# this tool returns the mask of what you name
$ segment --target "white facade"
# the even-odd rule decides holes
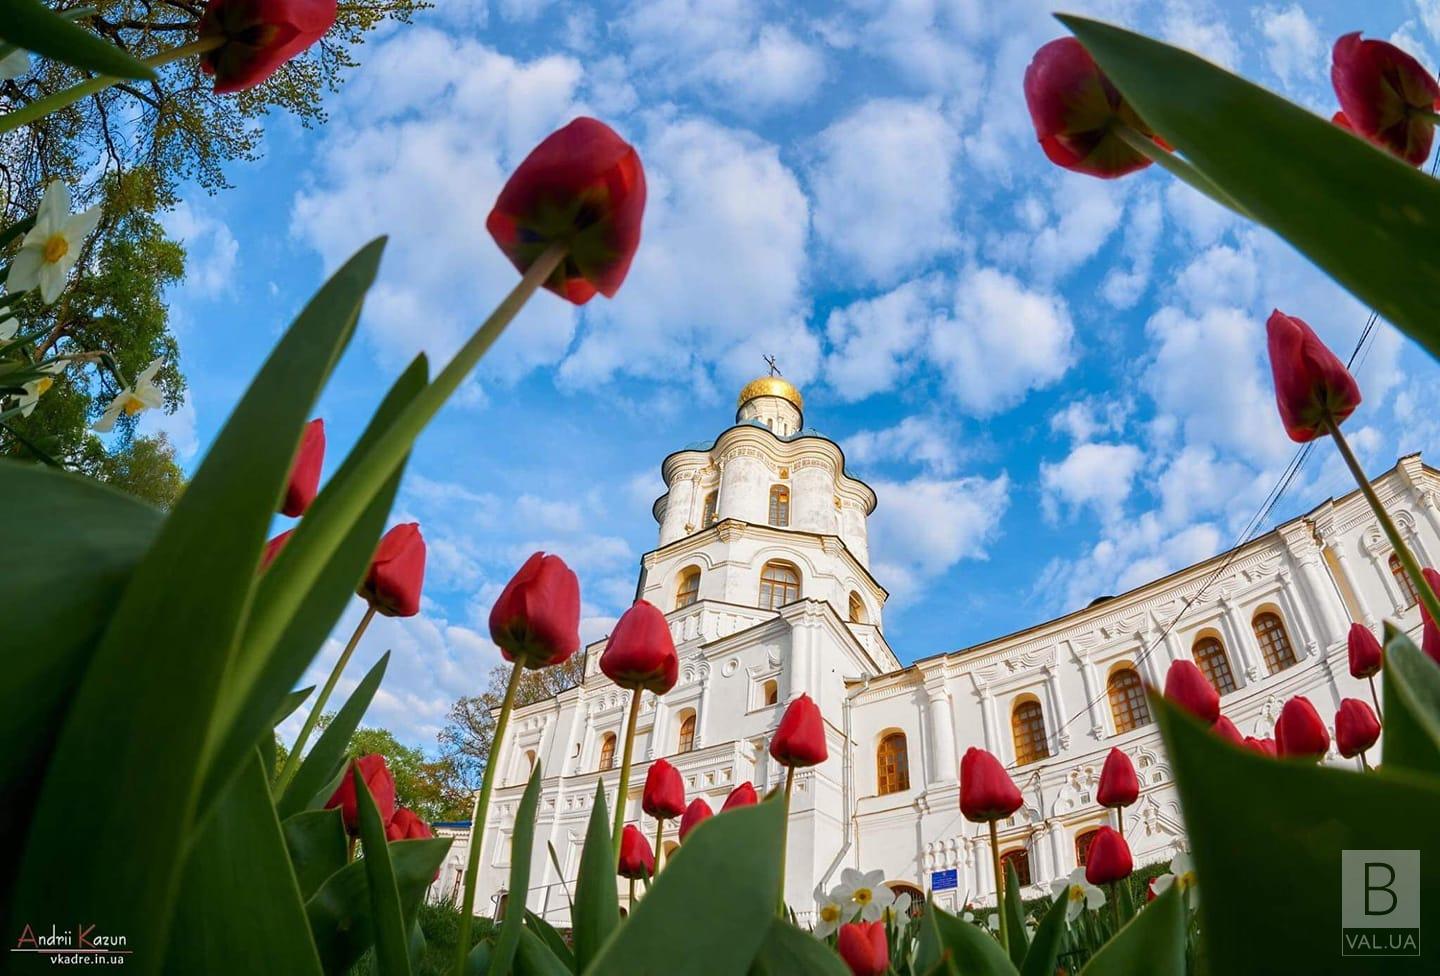
[[[1032,893],[1077,866],[1076,837],[1114,817],[1093,802],[1100,766],[1115,745],[1133,758],[1143,786],[1139,801],[1123,813],[1137,865],[1168,858],[1183,841],[1183,823],[1155,724],[1122,730],[1116,706],[1128,668],[1147,684],[1162,684],[1168,664],[1219,641],[1235,688],[1222,696],[1223,710],[1246,735],[1269,736],[1282,703],[1305,693],[1328,722],[1343,697],[1369,698],[1369,687],[1348,674],[1346,636],[1352,618],[1377,630],[1383,618],[1418,632],[1418,610],[1390,564],[1391,550],[1359,492],[1332,500],[1231,552],[1027,630],[902,667],[883,637],[884,587],[869,574],[866,520],[877,504],[873,491],[845,473],[843,454],[832,441],[802,426],[803,400],[791,385],[773,376],[751,383],[742,394],[736,423],[714,440],[670,454],[662,467],[668,492],[654,504],[660,545],[642,558],[638,594],[668,612],[681,663],[680,681],[662,700],[645,694],[626,816],[652,838],[655,824],[639,810],[648,761],[664,756],[682,772],[690,799],[702,795],[716,811],[734,785],[749,779],[761,793],[784,782],[766,747],[787,701],[804,691],[816,701],[828,724],[830,759],[796,776],[789,835],[786,900],[804,915],[817,885],[833,886],[842,867],[884,868],[889,881],[929,892],[934,872],[956,871],[956,887],[935,893],[944,907],[982,901],[994,888],[987,834],[958,810],[958,760],[968,746],[985,746],[1008,766],[1027,804],[1000,828],[1001,852],[1024,850]],[[488,914],[508,879],[513,818],[534,756],[545,770],[527,904],[564,925],[597,778],[604,782],[613,808],[619,762],[602,770],[606,738],[622,734],[627,694],[598,672],[602,641],[589,646],[585,682],[553,699],[517,709],[499,755],[499,777],[485,834],[477,909]],[[1440,556],[1440,476],[1412,454],[1375,481],[1377,491],[1425,564]],[[1017,766],[1016,709],[1032,717],[1038,705],[1046,757]],[[879,749],[902,733],[908,778],[882,791]],[[454,890],[466,854],[461,837],[436,887],[441,897]],[[798,598],[783,586],[785,569],[798,577]],[[780,567],[780,583],[762,581],[766,567]]]

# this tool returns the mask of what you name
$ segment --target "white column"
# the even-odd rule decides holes
[[[1142,636],[1137,636],[1139,646],[1137,656],[1138,665],[1142,679],[1148,684],[1158,688],[1163,686],[1164,675],[1168,665],[1163,661],[1164,651],[1161,642],[1157,641],[1158,636],[1153,630]]]
[[[654,697],[654,712],[645,753],[646,758],[652,760],[659,756],[665,755],[662,740],[668,733],[668,710],[662,698]]]
[[[1324,649],[1346,638],[1349,628],[1348,615],[1341,615],[1340,608],[1344,606],[1340,596],[1321,563],[1320,551],[1311,540],[1307,539],[1292,547],[1291,552],[1297,563],[1300,575],[1300,598],[1312,607],[1312,618],[1317,621],[1319,638]]]
[[[701,661],[697,668],[701,689],[697,710],[694,740],[694,748],[698,749],[703,747],[708,740],[705,732],[708,720],[710,695],[711,691],[710,668],[707,662]]]
[[[1293,578],[1287,569],[1283,569],[1276,575],[1279,583],[1279,601],[1288,623],[1292,623],[1298,646],[1298,655],[1301,661],[1318,652],[1319,645],[1315,637],[1313,623],[1309,619],[1302,602],[1298,600],[1292,590]]]
[[[1434,566],[1433,559],[1429,551],[1428,545],[1424,540],[1416,525],[1412,522],[1405,534],[1407,542],[1416,556],[1424,566]]]
[[[928,779],[930,783],[948,783],[956,781],[958,770],[954,725],[951,701],[942,675],[937,675],[925,682],[925,690],[928,700],[928,724],[929,740],[927,752],[929,760]]]
[[[977,681],[975,693],[980,702],[986,749],[995,755],[999,755],[998,743],[999,735],[996,720],[994,701],[989,689],[988,684]]]
[[[1088,652],[1083,652],[1067,641],[1062,643],[1068,648],[1072,659],[1080,671],[1087,704],[1087,710],[1091,725],[1089,734],[1098,741],[1105,737],[1106,731],[1103,713],[1100,708],[1097,677],[1094,666],[1090,661]]]
[[[1172,626],[1166,633],[1164,642],[1172,661],[1182,660],[1193,660],[1192,656],[1186,652],[1180,642],[1179,637]]]
[[[1366,547],[1366,554],[1392,604],[1393,612],[1397,615],[1402,614],[1407,607],[1404,595],[1400,591],[1398,584],[1393,575],[1389,570],[1388,558],[1383,558],[1383,553],[1376,548]]]
[[[1418,506],[1429,524],[1433,535],[1440,539],[1440,507],[1437,507],[1437,500],[1435,492],[1427,490],[1418,493]]]
[[[1068,748],[1071,738],[1068,729],[1063,727],[1069,716],[1066,709],[1058,677],[1058,668],[1053,662],[1044,666],[1046,692],[1049,701],[1048,707],[1051,717],[1047,724],[1050,730],[1053,743],[1052,755],[1056,755]]]
[[[1236,604],[1228,598],[1222,598],[1218,603],[1222,610],[1222,628],[1227,634],[1227,643],[1231,645],[1236,660],[1231,665],[1238,663],[1240,670],[1244,672],[1244,681],[1242,685],[1258,680],[1260,673],[1257,651],[1254,646],[1254,635],[1247,622],[1241,619]]]
[[[1342,538],[1327,542],[1327,546],[1334,555],[1342,576],[1357,604],[1366,627],[1374,628],[1377,620],[1367,601],[1354,573]]]

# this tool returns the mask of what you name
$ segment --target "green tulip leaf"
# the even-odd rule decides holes
[[[1440,324],[1435,317],[1431,298],[1440,288],[1440,259],[1434,246],[1435,227],[1440,223],[1440,184],[1401,160],[1313,114],[1186,51],[1107,24],[1063,14],[1059,19],[1070,28],[1137,112],[1205,176],[1258,220],[1288,241],[1362,301],[1434,354],[1440,356]],[[1303,306],[1287,309],[1305,318]]]
[[[409,953],[408,925],[402,907],[396,875],[391,861],[384,823],[358,766],[352,766],[350,774],[355,788],[360,839],[363,846],[362,864],[365,870],[371,917],[374,928],[376,956],[380,971],[390,976],[408,976],[411,972]]]
[[[1016,967],[1022,966],[1029,948],[1029,941],[1024,922],[1025,918],[1019,892],[1020,887],[1018,875],[1012,862],[1005,862],[1006,888],[1003,909],[1006,919],[1009,957]]]
[[[817,976],[848,976],[850,970],[831,947],[810,933],[802,931],[786,920],[776,918],[771,921],[765,938],[749,969],[750,976],[792,976],[796,974],[813,974]]]
[[[286,817],[281,823],[285,841],[303,899],[309,899],[325,881],[348,863],[348,845],[341,811],[337,808],[328,810],[306,810]]]
[[[1020,969],[1022,976],[1053,976],[1060,950],[1064,941],[1067,927],[1066,916],[1068,899],[1063,893],[1055,899],[1037,928]]]
[[[506,970],[517,976],[571,976],[571,971],[553,950],[550,945],[527,925],[519,930],[518,942],[515,950],[513,970]]]
[[[919,941],[916,950],[916,969],[920,972],[942,971],[957,976],[1018,976],[1018,971],[997,939],[970,922],[966,922],[942,910],[930,901],[921,920]]]
[[[1387,623],[1385,661],[1382,680],[1384,687],[1383,756],[1385,768],[1392,771],[1404,769],[1432,776],[1440,776],[1440,669],[1406,635]]]
[[[610,821],[602,782],[597,782],[575,889],[572,933],[578,970],[585,973],[606,942],[620,926],[617,887]]]
[[[1140,912],[1106,943],[1101,948],[1082,969],[1082,976],[1186,976],[1186,937],[1183,895],[1178,885],[1172,885]]]
[[[527,909],[525,916],[525,925],[535,933],[557,959],[561,961],[567,971],[576,972],[576,963],[572,950],[557,930],[542,918]]]
[[[501,976],[510,970],[526,912],[525,905],[528,893],[534,829],[542,779],[541,764],[537,759],[516,813],[511,848],[509,885],[503,920],[500,927],[489,969],[491,976]]]
[[[768,934],[779,883],[785,808],[779,802],[734,809],[709,819],[687,837],[616,934],[584,971],[595,976],[634,976],[645,973],[664,973],[671,976],[745,972]]]
[[[281,725],[313,692],[316,686],[312,685],[291,692],[282,701],[271,720],[272,729]]]
[[[36,0],[0,0],[0,38],[10,45],[94,73],[129,79],[149,79],[154,77],[154,70],[102,38],[70,22],[65,15],[55,13]]]

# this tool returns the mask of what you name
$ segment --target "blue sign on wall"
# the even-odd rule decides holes
[[[957,889],[958,885],[958,869],[950,869],[949,870],[933,871],[931,875],[931,888],[932,892]]]

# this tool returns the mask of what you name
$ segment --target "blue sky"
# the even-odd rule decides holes
[[[429,746],[453,698],[477,690],[498,656],[484,632],[489,605],[514,568],[537,547],[561,553],[582,576],[586,639],[601,636],[632,597],[640,555],[654,545],[660,459],[732,421],[735,393],[771,352],[807,396],[807,423],[835,438],[881,499],[871,529],[874,572],[891,591],[886,633],[903,661],[1000,636],[1226,549],[1293,453],[1276,420],[1264,358],[1264,319],[1274,305],[1307,319],[1338,349],[1354,346],[1367,312],[1270,234],[1249,228],[1156,170],[1110,184],[1058,171],[1041,156],[1024,109],[1020,79],[1035,47],[1060,34],[1047,3],[902,0],[803,5],[742,0],[649,0],[591,5],[508,0],[445,5],[371,39],[320,130],[271,119],[261,162],[233,168],[234,189],[212,198],[193,190],[168,224],[191,248],[191,280],[175,294],[177,327],[192,394],[183,411],[148,423],[169,431],[193,466],[283,327],[331,268],[375,234],[392,238],[356,340],[323,399],[332,471],[392,379],[418,349],[442,361],[515,280],[482,226],[504,176],[544,134],[583,112],[605,119],[641,150],[651,190],[642,246],[622,293],[577,310],[546,294],[536,299],[418,445],[393,519],[420,521],[431,551],[423,614],[372,628],[346,686],[387,646],[396,654],[370,719]],[[1440,2],[1230,4],[1122,1],[1066,4],[1186,45],[1329,116],[1329,45],[1349,29],[1394,40],[1432,66],[1440,49]],[[1434,442],[1437,427],[1423,406],[1437,373],[1429,358],[1382,326],[1359,371],[1367,400],[1349,429],[1374,471]],[[1329,448],[1317,452],[1276,513],[1288,518],[1347,486]],[[360,611],[358,600],[313,669],[323,676]]]

